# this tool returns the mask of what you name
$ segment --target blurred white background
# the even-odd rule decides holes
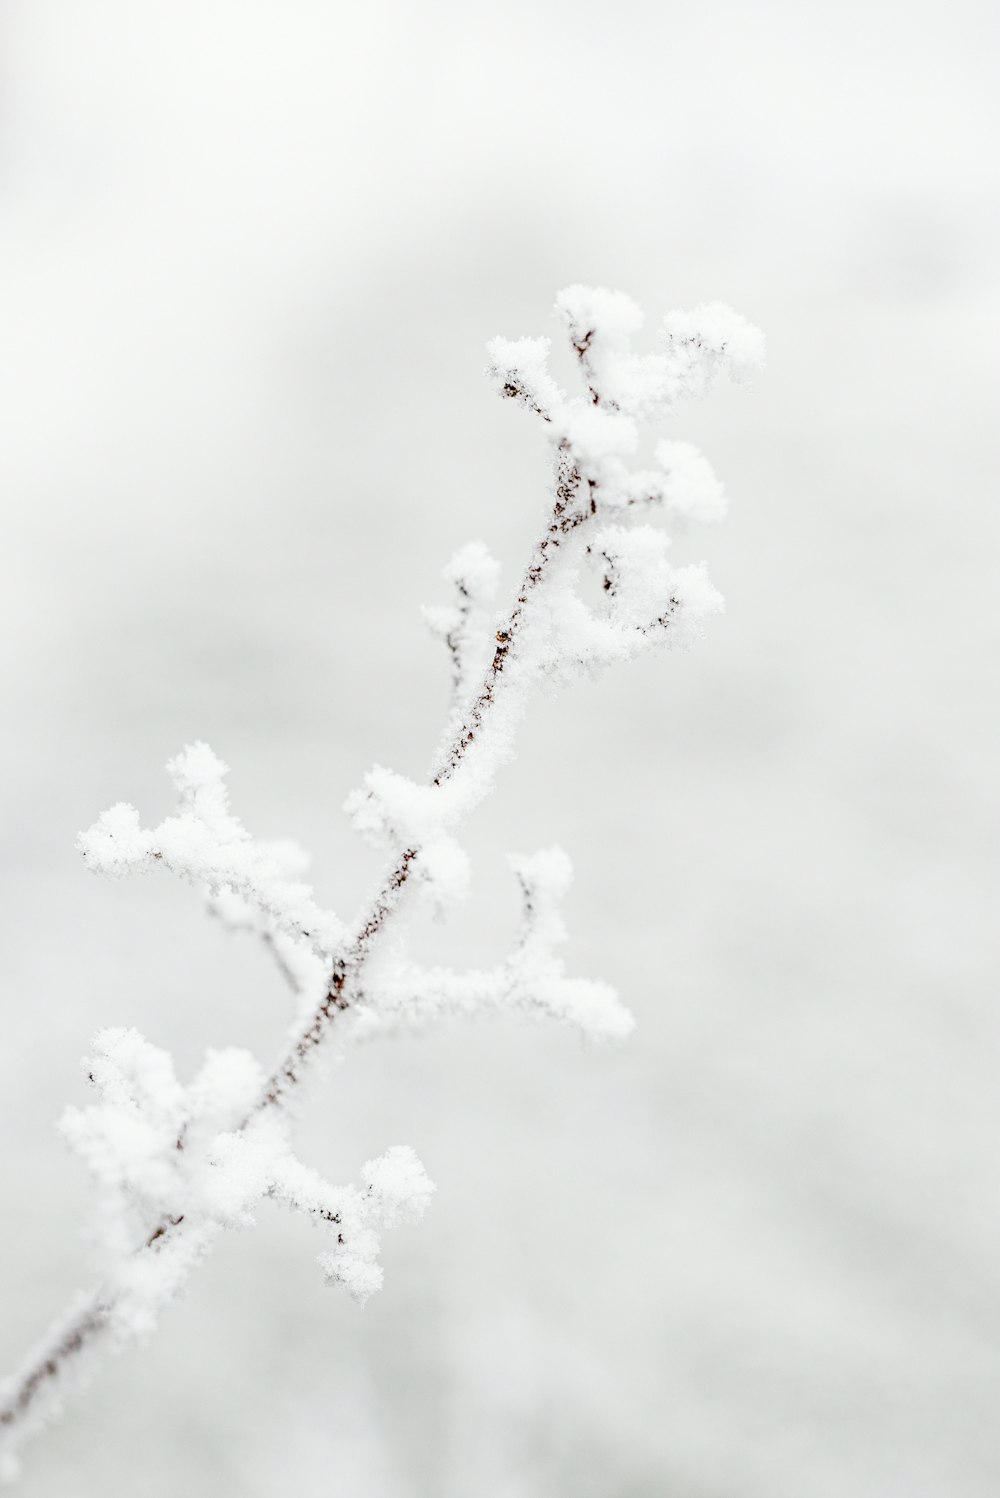
[[[988,428],[997,349],[996,9],[976,0],[846,3],[510,0],[503,6],[317,0],[7,0],[0,24],[3,772],[0,1366],[12,1365],[76,1286],[87,1282],[87,1183],[51,1127],[65,1102],[83,1098],[77,1060],[100,1024],[134,1024],[190,1070],[209,1043],[278,1047],[289,1003],[263,954],[206,921],[193,894],[161,878],[110,887],[85,875],[73,835],[118,798],[158,821],[172,800],[162,762],[196,736],[229,760],[235,809],[259,835],[292,835],[314,850],[318,894],[351,915],[376,869],[338,809],[372,760],[422,775],[446,709],[447,663],[420,623],[419,604],[446,600],[438,569],[464,540],[486,540],[513,583],[545,504],[545,443],[527,415],[494,400],[481,376],[486,337],[546,332],[555,289],[577,280],[622,287],[650,313],[720,297],[767,330],[770,368],[753,391],[726,391],[678,418],[673,434],[700,442],[734,497],[729,521],[686,542],[727,596],[728,611],[692,657],[662,656],[536,710],[498,794],[474,819],[475,902],[432,940],[456,961],[489,961],[506,947],[518,905],[502,854],[560,841],[575,859],[570,969],[614,981],[640,1022],[622,1051],[589,1051],[558,1030],[487,1024],[361,1050],[312,1089],[302,1117],[302,1154],[334,1180],[393,1142],[412,1143],[440,1187],[427,1221],[388,1242],[386,1288],[364,1312],[322,1285],[309,1229],[278,1216],[226,1241],[150,1347],[125,1354],[29,1455],[24,1495],[273,1498],[994,1498],[1000,1487],[1000,1206],[996,1162],[1000,1025],[994,987],[997,464]]]

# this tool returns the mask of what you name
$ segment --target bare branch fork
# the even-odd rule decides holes
[[[657,643],[687,648],[722,602],[700,567],[672,567],[666,560],[668,536],[635,516],[655,508],[674,526],[722,518],[726,496],[706,460],[687,443],[660,441],[652,469],[631,469],[640,421],[662,420],[683,397],[704,395],[720,372],[741,381],[763,362],[763,336],[721,303],[666,315],[657,352],[640,355],[630,347],[643,315],[625,294],[578,286],[560,293],[556,306],[578,358],[586,395],[570,399],[550,377],[547,338],[491,341],[488,373],[499,393],[543,417],[554,446],[552,508],[506,616],[492,613],[498,566],[481,542],[463,547],[445,570],[459,601],[424,611],[451,656],[453,703],[428,784],[420,785],[377,765],[345,805],[359,833],[388,851],[387,871],[371,902],[349,927],[318,905],[302,876],[309,862],[295,844],[255,841],[230,810],[223,764],[204,743],[189,746],[167,766],[180,796],[176,813],[146,830],[134,808],[119,802],[77,840],[92,869],[113,877],[165,866],[201,890],[213,915],[264,940],[298,1000],[300,1012],[280,1061],[269,1074],[242,1050],[210,1051],[193,1082],[181,1086],[169,1055],[130,1029],[101,1030],[84,1067],[98,1101],[65,1111],[60,1130],[96,1178],[103,1259],[101,1285],[75,1302],[0,1392],[0,1475],[15,1476],[20,1445],[59,1411],[64,1397],[111,1349],[148,1332],[222,1229],[252,1224],[252,1207],[265,1197],[304,1213],[329,1231],[331,1247],[318,1257],[327,1277],[363,1303],[383,1282],[378,1257],[381,1231],[422,1213],[434,1188],[412,1150],[397,1146],[362,1167],[360,1186],[331,1187],[290,1150],[288,1105],[333,1026],[358,1039],[456,1014],[509,1010],[560,1018],[596,1038],[622,1038],[633,1020],[608,984],[568,976],[556,949],[566,936],[559,909],[573,873],[566,855],[556,848],[511,860],[525,901],[522,929],[508,957],[493,968],[463,972],[421,968],[398,941],[390,953],[379,938],[409,896],[421,894],[443,910],[466,893],[469,862],[453,831],[491,788],[533,692],[637,655]],[[585,605],[575,586],[585,565],[599,567],[604,587],[600,608]]]

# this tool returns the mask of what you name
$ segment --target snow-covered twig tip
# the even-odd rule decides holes
[[[303,878],[309,858],[292,842],[254,840],[229,808],[225,765],[203,742],[187,746],[167,767],[179,797],[175,812],[150,829],[126,802],[113,805],[77,841],[87,867],[112,878],[165,867],[200,890],[214,916],[263,939],[300,999],[291,1034],[270,1073],[242,1049],[209,1051],[193,1082],[179,1083],[170,1056],[131,1029],[101,1030],[84,1065],[94,1100],[65,1110],[60,1131],[95,1179],[101,1279],[99,1288],[75,1302],[0,1392],[0,1473],[14,1474],[17,1451],[107,1350],[147,1331],[222,1230],[249,1225],[262,1200],[287,1205],[322,1226],[328,1240],[319,1260],[327,1277],[362,1302],[383,1283],[378,1258],[382,1230],[422,1215],[434,1188],[412,1150],[397,1146],[362,1167],[360,1185],[331,1186],[292,1153],[287,1105],[331,1031],[368,1037],[458,1014],[516,1011],[565,1021],[592,1038],[622,1039],[634,1023],[612,989],[602,982],[568,976],[557,950],[566,937],[560,909],[571,879],[570,860],[557,847],[510,860],[523,894],[523,922],[506,959],[493,967],[462,972],[421,966],[406,950],[406,908],[421,894],[441,912],[471,888],[471,866],[459,836],[462,825],[512,753],[517,726],[534,695],[659,646],[689,648],[723,602],[701,567],[672,565],[668,529],[722,518],[727,498],[709,464],[689,443],[664,438],[654,447],[653,467],[635,467],[642,423],[667,418],[683,400],[704,395],[721,375],[742,382],[763,363],[763,335],[721,303],[666,315],[653,351],[634,350],[642,311],[622,292],[574,285],[558,295],[555,309],[578,361],[582,392],[571,396],[550,376],[548,338],[493,339],[487,373],[500,395],[542,418],[553,451],[553,499],[541,533],[505,611],[494,611],[500,567],[480,541],[463,546],[444,571],[453,599],[425,610],[427,622],[449,651],[452,702],[426,784],[376,765],[345,805],[359,833],[387,852],[387,870],[375,895],[349,924],[321,907]],[[600,579],[599,605],[590,604],[579,584],[587,567]]]

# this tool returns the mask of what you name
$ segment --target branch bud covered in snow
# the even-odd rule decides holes
[[[721,301],[701,305],[689,311],[672,311],[663,319],[663,333],[671,375],[676,384],[676,394],[699,397],[707,393],[718,376],[723,373],[736,383],[746,383],[763,368],[766,354],[765,340],[761,331]]]
[[[564,395],[549,373],[547,360],[551,343],[547,337],[527,338],[512,340],[497,336],[487,344],[489,360],[486,374],[502,397],[512,399],[546,417],[563,403]]]

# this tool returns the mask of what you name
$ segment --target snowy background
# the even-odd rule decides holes
[[[563,3],[478,5],[243,0],[7,0],[0,27],[3,774],[0,1365],[12,1365],[76,1285],[86,1283],[87,1180],[52,1128],[65,1102],[83,1100],[77,1061],[98,1025],[134,1024],[191,1070],[208,1043],[277,1050],[290,1002],[262,953],[204,918],[194,894],[164,877],[109,887],[85,874],[72,840],[110,802],[130,799],[152,823],[173,805],[163,761],[196,736],[229,760],[235,809],[260,836],[292,835],[312,849],[318,893],[349,917],[378,866],[339,810],[373,760],[422,775],[447,708],[447,662],[419,619],[420,603],[448,601],[438,569],[470,537],[492,546],[512,586],[545,504],[545,442],[529,416],[494,399],[481,375],[488,336],[547,333],[554,291],[575,280],[623,287],[649,314],[720,297],[767,330],[771,361],[762,381],[683,412],[672,434],[701,443],[734,498],[729,521],[688,541],[728,600],[693,656],[656,656],[534,711],[515,763],[472,823],[476,898],[427,948],[463,961],[491,961],[507,947],[518,903],[502,854],[560,841],[576,861],[569,968],[616,983],[640,1024],[621,1051],[588,1050],[560,1029],[486,1023],[361,1049],[311,1090],[300,1152],[335,1180],[394,1142],[414,1145],[440,1188],[426,1220],[386,1243],[386,1289],[363,1311],[322,1285],[308,1226],[264,1211],[256,1231],[229,1236],[149,1348],[127,1352],[28,1457],[25,1498],[93,1495],[413,1498],[994,1498],[1000,1486],[1000,1204],[996,1160],[1000,1023],[994,985],[997,465],[988,426],[997,373],[996,18],[987,3]]]

